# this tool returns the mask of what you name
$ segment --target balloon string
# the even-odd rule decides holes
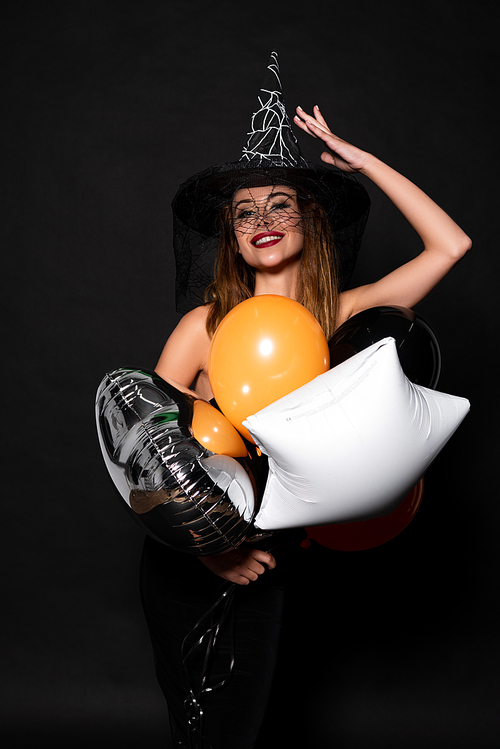
[[[211,745],[203,735],[203,725],[204,711],[200,700],[204,694],[215,691],[225,685],[233,673],[235,660],[234,635],[234,595],[237,585],[228,581],[222,586],[222,592],[215,601],[184,638],[181,646],[182,666],[188,686],[189,691],[184,703],[188,721],[188,749],[211,749]],[[229,664],[227,673],[221,681],[214,685],[207,684],[211,657],[214,651],[219,633],[222,626],[226,621],[229,615]],[[202,670],[197,689],[192,683],[188,662],[198,649],[203,646],[205,640],[205,650]],[[267,549],[270,553],[283,546],[282,540],[276,539]],[[194,635],[197,639],[189,646],[189,641]],[[221,609],[218,617],[214,619],[217,608]]]
[[[234,663],[234,622],[232,606],[236,584],[228,582],[224,587],[223,592],[198,621],[185,637],[181,645],[182,665],[189,689],[188,695],[184,702],[188,723],[188,749],[202,749],[204,739],[202,730],[204,713],[201,701],[203,694],[213,691],[223,686],[233,673]],[[230,654],[227,674],[221,681],[214,685],[208,684],[210,662],[221,627],[226,620],[231,613],[229,634],[230,638]],[[189,670],[188,662],[198,649],[204,645],[205,649],[202,669],[198,685],[194,685]],[[189,641],[194,635],[197,639],[188,649]],[[217,609],[221,609],[217,617]],[[208,741],[205,745],[210,748]]]

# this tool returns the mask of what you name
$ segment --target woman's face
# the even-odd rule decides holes
[[[254,268],[276,270],[299,258],[303,245],[303,233],[296,191],[289,187],[277,185],[251,188],[242,188],[235,193],[232,204],[233,225],[240,253],[245,261]]]

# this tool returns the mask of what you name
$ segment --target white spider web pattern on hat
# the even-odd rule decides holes
[[[277,57],[277,53],[273,51],[266,72],[266,76],[258,97],[260,107],[251,117],[251,130],[248,134],[248,141],[243,149],[240,161],[264,164],[277,164],[291,167],[306,163],[301,153],[290,123],[284,104]]]
[[[238,189],[279,185],[288,186],[297,191],[297,198],[311,200],[323,208],[334,236],[332,247],[332,261],[340,265],[341,288],[347,288],[355,262],[368,215],[370,200],[365,188],[352,176],[331,168],[311,163],[304,158],[287,116],[281,86],[277,53],[273,50],[267,65],[263,83],[259,90],[257,111],[252,115],[250,130],[238,161],[218,164],[194,175],[181,185],[172,203],[174,223],[174,247],[176,263],[176,280],[175,285],[176,307],[179,312],[186,312],[205,303],[205,291],[212,282],[221,233],[221,214]],[[301,210],[301,218],[306,214]]]

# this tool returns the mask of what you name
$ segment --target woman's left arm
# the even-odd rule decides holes
[[[419,188],[406,178],[371,154],[361,150],[337,137],[330,131],[318,108],[314,108],[314,116],[308,115],[299,108],[295,123],[311,135],[322,140],[328,148],[321,156],[322,160],[347,172],[357,172],[365,175],[384,192],[418,233],[424,245],[423,251],[416,257],[381,279],[371,284],[350,290],[343,295],[344,319],[366,308],[386,304],[396,304],[411,308],[425,297],[466,253],[471,248],[471,240],[449,216]]]

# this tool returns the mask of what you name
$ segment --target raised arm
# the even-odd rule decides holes
[[[342,295],[341,318],[345,319],[365,308],[385,304],[397,304],[411,308],[424,298],[464,255],[471,248],[471,240],[449,216],[419,188],[402,175],[372,155],[344,141],[332,133],[317,107],[314,107],[314,115],[309,115],[298,107],[295,121],[297,125],[314,137],[322,140],[328,149],[321,154],[322,160],[346,172],[357,172],[365,175],[385,193],[417,232],[423,243],[423,250],[419,255],[376,282],[350,290]]]

